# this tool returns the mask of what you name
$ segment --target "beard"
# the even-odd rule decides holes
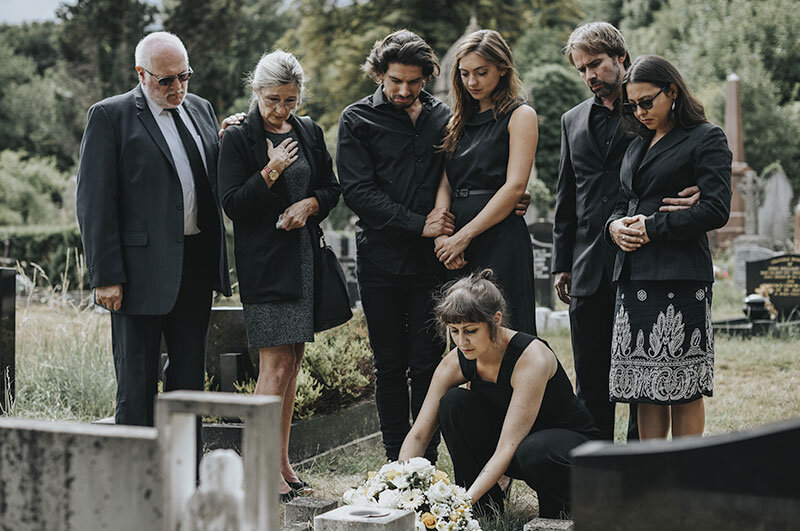
[[[405,100],[398,100],[394,97],[390,98],[390,102],[395,108],[402,109],[406,109],[412,106],[416,102],[417,98],[415,95],[415,97],[411,97]]]
[[[622,75],[618,68],[617,68],[614,80],[610,82],[596,77],[594,84],[589,85],[590,90],[596,95],[602,98],[607,97],[615,92],[619,88]]]
[[[143,84],[144,91],[146,90],[149,97],[152,101],[160,107],[166,109],[175,108],[179,106],[182,102],[187,90],[181,88],[178,92],[165,94],[158,87],[152,87],[148,84]],[[180,97],[178,103],[170,102],[167,98],[173,95],[177,95]],[[175,100],[174,96],[171,100]]]

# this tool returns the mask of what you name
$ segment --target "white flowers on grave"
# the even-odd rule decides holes
[[[437,469],[426,459],[418,457],[405,462],[398,461],[386,464],[376,473],[371,471],[365,483],[357,488],[346,491],[343,497],[345,503],[352,505],[371,505],[386,508],[414,510],[417,516],[416,527],[417,531],[481,531],[480,524],[473,518],[470,500],[465,489],[450,482],[446,473]]]

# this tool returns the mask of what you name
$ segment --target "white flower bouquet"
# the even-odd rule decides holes
[[[441,531],[480,531],[480,526],[477,520],[473,518],[470,498],[464,488],[451,483],[446,473],[436,469],[427,459],[416,457],[406,462],[398,461],[386,464],[376,473],[371,471],[366,482],[360,487],[346,491],[344,495],[344,503],[352,505],[371,505],[385,508],[414,510],[417,516],[416,527],[418,531],[434,530]]]

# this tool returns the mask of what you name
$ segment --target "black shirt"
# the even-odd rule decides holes
[[[395,107],[385,98],[382,84],[374,93],[348,106],[340,115],[336,161],[345,202],[359,217],[356,227],[358,259],[365,259],[387,272],[398,275],[426,274],[431,272],[436,263],[432,248],[432,239],[421,237],[427,214],[433,209],[437,188],[443,173],[445,154],[436,152],[436,147],[442,143],[443,130],[450,116],[450,108],[423,90],[419,97],[423,107],[414,125],[406,111]]]
[[[595,96],[593,104],[590,113],[590,127],[591,133],[598,147],[603,155],[606,155],[620,124],[619,99],[615,100],[613,110],[607,108],[599,97]]]

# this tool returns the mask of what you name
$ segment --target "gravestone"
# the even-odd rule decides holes
[[[575,464],[572,478],[573,500],[573,518],[576,529],[583,531],[625,531],[670,530],[737,531],[797,529],[800,518],[800,461],[797,457],[797,449],[800,445],[800,419],[787,422],[718,436],[681,438],[671,441],[649,441],[624,445],[595,441],[583,444],[572,452]]]
[[[768,297],[780,317],[787,318],[793,317],[797,318],[800,311],[800,254],[786,254],[772,257],[768,259],[750,262],[746,263],[746,285],[747,293],[758,293]]]
[[[791,207],[793,192],[791,183],[780,165],[775,165],[773,169],[764,171],[766,179],[763,191],[763,203],[758,210],[758,234],[770,240],[773,248],[786,249],[787,243],[790,239],[791,223]]]
[[[552,308],[554,300],[553,293],[553,280],[551,272],[553,249],[553,224],[548,222],[537,222],[529,227],[533,249],[534,277],[534,287],[536,302],[537,306],[541,306]]]
[[[347,505],[314,517],[314,531],[415,531],[416,514],[412,511],[395,509],[388,509],[371,506],[360,507],[360,506]]]
[[[15,282],[15,270],[10,268],[0,268],[0,386],[0,415],[6,410],[15,395],[15,305],[16,301]]]
[[[709,239],[723,245],[727,245],[736,237],[744,234],[745,222],[745,206],[744,199],[739,189],[738,183],[750,169],[745,161],[742,120],[739,85],[740,79],[737,75],[732,73],[727,78],[725,112],[725,132],[733,156],[732,175],[732,194],[729,219],[725,226],[709,235]]]

